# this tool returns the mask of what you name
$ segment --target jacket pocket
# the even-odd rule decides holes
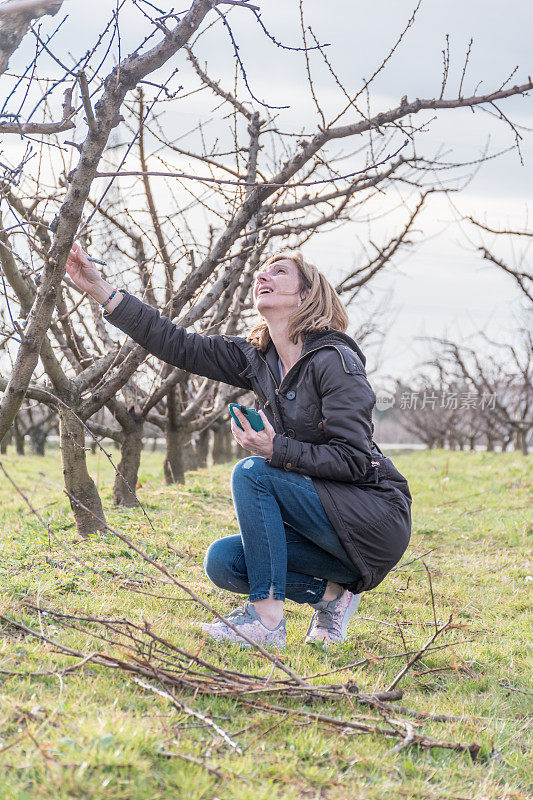
[[[314,403],[302,409],[302,417],[305,424],[311,425],[315,424],[315,427],[322,418],[321,410],[318,404]]]
[[[313,404],[302,410],[301,425],[304,435],[306,441],[313,443],[324,443],[327,437],[324,428],[324,419],[322,415],[322,410],[318,404]]]

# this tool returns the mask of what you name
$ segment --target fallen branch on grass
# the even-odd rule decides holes
[[[387,737],[397,737],[401,735],[397,729],[385,729],[377,725],[369,725],[352,719],[345,720],[301,709],[290,709],[261,702],[252,702],[242,699],[240,702],[249,707],[272,712],[306,717],[325,724],[346,730],[354,730],[361,733],[378,734]],[[415,745],[427,749],[435,747],[461,752],[469,752],[474,761],[477,757],[481,746],[477,743],[467,744],[442,740],[438,740],[421,733],[414,735],[406,746]],[[402,739],[402,743],[406,741],[408,729],[413,727],[410,723],[394,719],[394,725],[402,726],[404,730],[404,735]],[[391,720],[385,720],[391,724]]]
[[[166,690],[154,686],[138,678],[134,678],[135,683],[142,688],[167,699],[179,710],[183,711],[188,715],[192,716],[200,720],[208,726],[214,729],[238,754],[242,755],[243,751],[235,741],[231,738],[227,732],[223,729],[208,716],[197,711],[176,698]]]
[[[440,635],[453,627],[452,620],[452,616],[451,614],[448,620],[441,628],[437,627],[432,637],[428,640],[424,646],[411,657],[407,663],[397,674],[386,691],[392,691],[413,665],[419,660],[438,637]]]
[[[91,663],[110,669],[117,669],[134,676],[134,681],[143,688],[169,700],[182,711],[201,720],[236,750],[241,751],[228,733],[207,716],[193,709],[175,696],[176,691],[189,691],[206,696],[226,696],[247,707],[288,716],[303,716],[323,724],[364,733],[400,738],[401,742],[390,752],[396,752],[412,745],[428,749],[437,747],[468,753],[475,759],[481,746],[477,743],[467,744],[435,739],[414,731],[414,726],[409,722],[387,717],[385,701],[401,699],[402,693],[394,689],[411,666],[418,661],[440,634],[452,627],[452,616],[441,629],[437,626],[433,592],[431,592],[436,630],[430,640],[411,658],[386,691],[370,694],[361,693],[355,682],[329,686],[314,686],[291,670],[288,666],[245,635],[240,636],[272,663],[272,672],[267,678],[224,669],[208,662],[197,654],[189,653],[153,631],[149,621],[140,626],[128,620],[69,614],[25,600],[24,607],[38,615],[39,627],[35,629],[0,614],[0,621],[44,642],[63,654],[81,659],[70,671]],[[370,706],[379,713],[387,727],[377,724],[375,718],[351,715],[349,721],[301,709],[287,708],[248,698],[259,693],[275,693],[290,700],[305,698],[307,702],[342,700]],[[43,618],[48,616],[65,628],[83,632],[126,654],[99,652],[83,653],[47,636],[44,631]],[[166,567],[147,555],[127,537],[107,524],[104,520],[99,520],[107,530],[159,571],[172,583],[187,593],[192,599],[236,630],[230,622],[173,576]],[[69,492],[65,492],[73,502],[95,517],[94,513]],[[272,680],[276,668],[283,670],[289,678]],[[25,496],[10,479],[37,518],[42,521]],[[160,688],[148,683],[146,679],[159,682]],[[62,674],[67,674],[67,667],[62,669]]]
[[[200,719],[215,731],[218,725],[201,712],[197,712],[176,696],[176,691],[187,691],[196,695],[230,697],[244,707],[287,716],[302,716],[322,724],[360,733],[400,739],[401,748],[416,746],[428,749],[436,747],[469,753],[474,759],[477,755],[481,746],[476,743],[468,744],[432,738],[417,730],[412,736],[413,724],[397,718],[397,714],[412,710],[396,709],[385,702],[401,699],[402,693],[398,689],[370,694],[360,692],[354,682],[338,685],[312,686],[285,679],[272,680],[272,672],[267,678],[224,669],[208,662],[197,654],[189,653],[153,631],[147,622],[143,627],[130,621],[91,616],[80,616],[42,607],[26,600],[24,608],[40,615],[41,626],[34,628],[0,614],[0,620],[50,645],[57,651],[109,669],[119,670],[132,676],[138,685],[169,700],[179,709]],[[272,704],[256,697],[260,694],[276,694],[287,701],[323,702],[342,701],[370,707],[379,713],[383,723],[372,717],[350,713],[350,719],[333,717],[315,712]],[[55,624],[89,635],[127,653],[127,657],[116,652],[96,651],[87,655],[45,635],[41,623],[48,617],[53,618]],[[227,743],[236,744],[229,733],[216,730]],[[155,679],[160,687],[153,685]],[[390,711],[394,716],[388,717]]]

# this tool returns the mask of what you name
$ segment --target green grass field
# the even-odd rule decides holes
[[[405,696],[396,705],[402,707],[386,724],[376,710],[356,704],[348,694],[312,704],[303,699],[270,697],[268,702],[284,704],[288,713],[276,714],[246,707],[232,698],[185,693],[177,695],[189,707],[208,716],[239,744],[240,754],[210,727],[141,686],[127,673],[65,655],[53,644],[25,633],[16,624],[21,623],[54,641],[86,654],[112,650],[114,642],[94,638],[95,627],[81,622],[75,630],[34,609],[49,607],[72,615],[108,616],[143,624],[190,652],[228,670],[267,676],[273,666],[257,653],[206,640],[197,622],[211,619],[208,613],[110,533],[88,542],[77,541],[68,503],[61,491],[60,462],[56,451],[42,458],[9,454],[0,458],[9,473],[54,532],[50,536],[0,472],[0,799],[50,798],[271,800],[274,798],[531,798],[532,780],[529,732],[533,697],[528,652],[531,637],[531,460],[517,453],[404,452],[393,459],[409,480],[413,496],[413,537],[402,564],[376,590],[364,596],[347,643],[326,652],[301,644],[312,609],[287,602],[288,647],[281,659],[301,677],[336,671],[313,681],[317,685],[357,681],[363,692],[385,689],[406,662],[405,651],[418,651],[434,632],[433,608],[425,564],[430,569],[437,623],[445,623],[452,613],[456,626],[436,639],[435,645],[450,645],[427,653],[404,675],[399,685]],[[160,453],[145,453],[140,473],[139,495],[156,529],[153,530],[141,510],[114,510],[111,505],[112,468],[102,455],[88,456],[111,524],[224,614],[240,599],[211,586],[202,569],[203,552],[213,539],[238,532],[229,490],[231,464],[187,474],[186,486],[165,487]],[[429,749],[407,746],[391,754],[391,748],[402,740],[319,723],[290,711],[307,710],[345,720],[364,716],[373,724],[394,725],[394,718],[436,739],[480,744],[479,756],[435,747]],[[452,721],[422,720],[405,714],[405,709],[454,717]]]

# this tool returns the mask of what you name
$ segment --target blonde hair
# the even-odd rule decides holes
[[[345,309],[334,288],[316,266],[305,260],[301,252],[297,250],[284,249],[276,252],[269,257],[262,266],[266,267],[282,259],[290,259],[297,265],[300,281],[299,291],[309,290],[309,293],[302,303],[291,315],[288,322],[288,337],[294,344],[309,331],[334,330],[345,332],[348,326],[348,317]],[[266,320],[261,315],[259,321],[251,329],[246,337],[255,347],[264,352],[270,341],[270,334]]]

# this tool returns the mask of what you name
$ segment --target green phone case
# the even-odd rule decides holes
[[[231,403],[229,406],[229,411],[239,428],[243,430],[243,427],[234,412],[234,408],[238,408],[247,418],[253,430],[260,431],[264,429],[264,423],[259,413],[254,409],[235,403]]]

